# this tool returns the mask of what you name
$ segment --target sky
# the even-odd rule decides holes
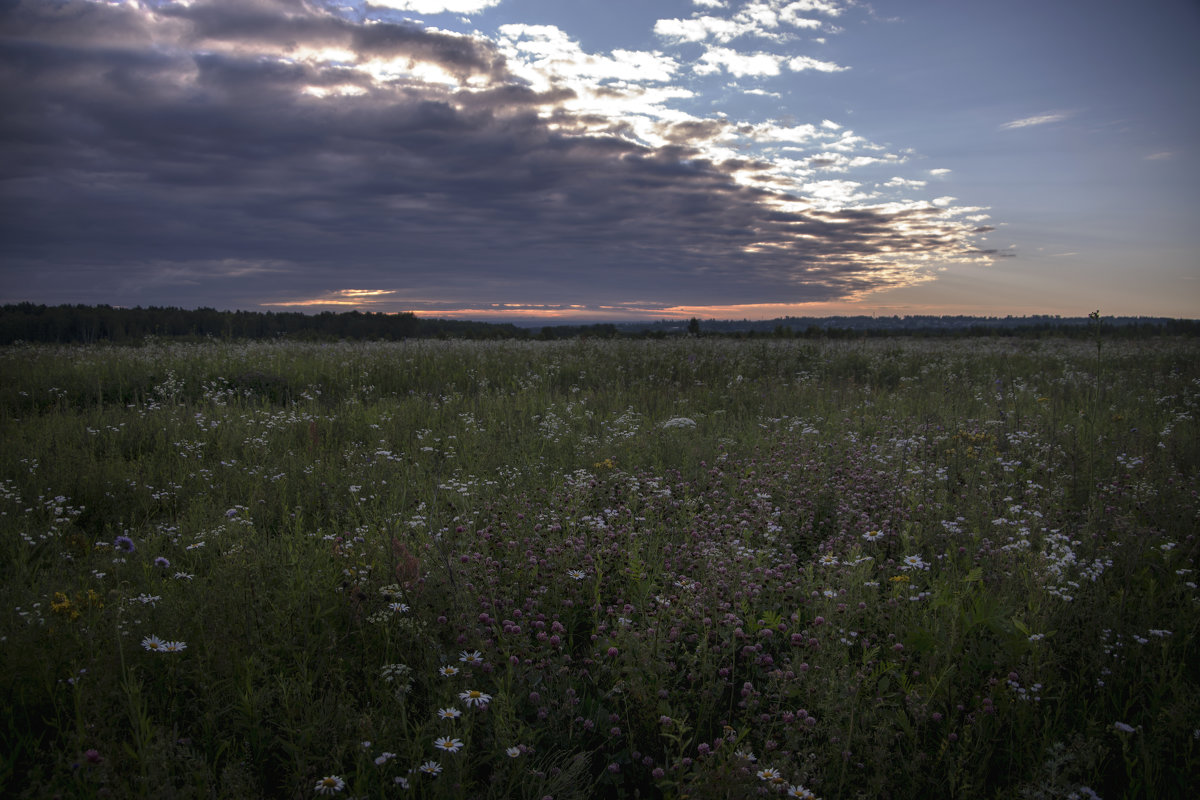
[[[1004,3],[924,0],[0,0],[0,301],[312,312],[363,310],[530,323],[685,318],[748,319],[845,314],[1088,315],[1200,316],[1200,3],[1195,0],[1008,0]]]

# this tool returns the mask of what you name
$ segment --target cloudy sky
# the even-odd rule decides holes
[[[1128,314],[1200,317],[1200,5],[1194,0],[1007,0],[1003,3],[902,0],[0,0],[0,302],[81,303],[315,311],[356,308],[490,319],[768,318],[788,314]]]

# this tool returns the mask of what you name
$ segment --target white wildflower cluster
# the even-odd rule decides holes
[[[633,439],[641,433],[642,423],[642,416],[631,408],[627,408],[623,413],[611,420],[603,422],[601,426],[603,434],[602,438],[607,443],[613,443]]]
[[[1044,687],[1041,683],[1035,683],[1028,687],[1025,687],[1017,680],[1010,679],[1006,681],[1008,686],[1013,692],[1015,697],[1019,700],[1025,702],[1031,701],[1036,703],[1041,701],[1041,692]]]
[[[423,501],[417,506],[416,513],[410,516],[404,523],[409,527],[415,529],[421,529],[427,527],[428,520],[425,514],[426,510],[426,505]]]
[[[59,537],[84,510],[85,506],[73,506],[65,495],[38,496],[35,506],[24,508],[23,512],[29,519],[29,523],[43,528],[34,534],[23,530],[19,532],[20,538],[32,547]],[[7,481],[0,487],[0,497],[21,505],[21,499],[11,481]],[[0,517],[7,516],[7,511],[0,511]],[[70,560],[70,554],[64,554],[64,558]]]
[[[15,483],[11,478],[0,479],[0,499],[17,505],[21,505],[21,498]]]
[[[384,464],[391,463],[396,464],[403,463],[404,459],[403,453],[396,453],[382,445],[386,444],[381,439],[380,446],[372,453],[372,463],[379,464]]]
[[[1081,543],[1053,529],[1045,536],[1041,553],[1042,561],[1043,577],[1047,584],[1047,593],[1068,602],[1074,601],[1075,593],[1081,586],[1079,579],[1095,582],[1113,563],[1111,559],[1096,558],[1089,562],[1078,560],[1074,549]]]
[[[158,402],[152,400],[147,404],[153,409],[158,408],[160,403],[173,404],[182,392],[184,388],[183,381],[177,376],[173,370],[168,370],[162,382],[153,388],[152,393]]]
[[[1143,458],[1139,456],[1129,456],[1123,453],[1116,455],[1117,462],[1123,467],[1128,470],[1131,470],[1141,466],[1144,462]]]
[[[595,476],[592,472],[581,468],[563,476],[564,483],[569,489],[577,490],[586,488],[595,480]]]
[[[219,376],[211,381],[201,381],[201,399],[210,404],[217,406],[227,406],[238,397],[238,389],[232,388],[228,379]]]
[[[384,665],[379,672],[386,683],[393,684],[395,693],[399,697],[407,694],[411,691],[413,684],[413,670],[402,662]]]
[[[585,407],[584,402],[573,400],[561,405],[552,405],[542,414],[534,417],[542,436],[552,442],[560,442],[567,435],[588,428],[596,415],[593,411]],[[584,437],[592,445],[600,443],[595,437]],[[578,386],[571,386],[572,394],[579,391]]]
[[[438,487],[441,491],[454,492],[464,498],[470,498],[473,488],[474,480],[464,480],[456,476],[447,479],[439,484]]]
[[[226,510],[225,514],[226,520],[226,525],[232,525],[245,528],[254,528],[254,523],[249,513],[249,507],[242,505],[236,505],[231,508]]]
[[[605,531],[608,527],[608,523],[602,515],[582,515],[579,519],[580,524],[586,525],[597,531]]]
[[[819,435],[819,430],[814,424],[803,421],[799,419],[794,419],[789,425],[789,430],[793,431],[797,430],[804,435]]]
[[[22,620],[27,625],[45,625],[45,618],[42,609],[42,603],[35,601],[29,608],[25,608],[18,606],[14,610],[18,618]]]

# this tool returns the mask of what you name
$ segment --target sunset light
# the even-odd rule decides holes
[[[308,311],[358,309],[484,319],[652,319],[684,314],[756,316],[891,313],[1079,314],[1100,306],[1115,313],[1191,317],[1200,306],[1200,152],[1198,148],[1200,64],[1191,53],[1200,10],[1183,0],[1156,3],[1153,11],[1089,3],[948,4],[922,0],[886,8],[848,0],[663,0],[659,2],[566,3],[548,0],[154,0],[6,3],[0,12],[5,126],[0,142],[7,213],[0,218],[0,302]]]

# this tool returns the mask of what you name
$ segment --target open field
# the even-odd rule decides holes
[[[697,338],[656,341],[408,342],[389,344],[161,344],[127,348],[17,346],[0,349],[0,687],[0,795],[19,797],[501,797],[1146,798],[1187,797],[1200,776],[1200,541],[1200,341],[1010,340],[737,341]]]

